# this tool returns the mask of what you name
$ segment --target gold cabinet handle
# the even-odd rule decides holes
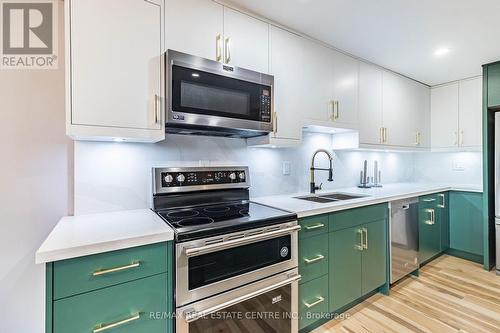
[[[161,111],[160,113],[161,107],[161,102],[160,98],[158,94],[154,94],[154,106],[155,120],[155,124],[160,124],[161,120]]]
[[[418,143],[420,146],[421,142],[421,132],[418,132]]]
[[[310,264],[324,259],[326,257],[320,254],[315,257],[310,259],[306,258],[304,258],[304,261],[308,264]]]
[[[222,38],[221,34],[218,34],[216,37],[216,61],[221,61],[222,59],[222,51],[221,44]]]
[[[362,245],[363,245],[363,249],[366,250],[368,249],[368,232],[367,228],[362,228],[362,230],[364,237],[364,241]]]
[[[330,110],[330,117],[329,115],[330,120],[335,120],[335,102],[334,100],[330,100],[329,104]]]
[[[231,38],[229,37],[228,36],[225,40],[225,63],[228,64],[230,63],[231,59]]]
[[[305,227],[305,230],[313,230],[321,228],[323,228],[325,225],[321,223],[317,223],[319,224],[310,225]]]
[[[460,131],[460,146],[463,146],[464,144],[464,131],[462,131],[464,130]]]
[[[415,132],[415,144],[416,146],[420,145],[420,132],[416,131],[418,132]]]
[[[379,142],[382,143],[383,143],[383,127],[380,127],[379,132]]]
[[[429,214],[429,219],[425,220],[424,223],[428,225],[434,225],[435,223],[435,216],[434,209],[426,209],[425,212]]]
[[[358,229],[357,232],[360,238],[359,239],[359,244],[356,244],[355,247],[357,250],[362,251],[363,251],[364,247],[363,236],[363,231],[362,229]]]
[[[388,134],[388,129],[384,127],[384,143],[387,143],[387,139],[388,135],[387,132]]]
[[[107,324],[102,324],[96,327],[92,332],[95,333],[103,332],[104,331],[121,326],[128,323],[138,320],[141,318],[141,313],[137,313],[133,315],[132,316],[122,320]]]
[[[278,131],[278,117],[277,112],[274,112],[274,133],[276,134]]]
[[[446,203],[445,202],[445,195],[443,194],[438,194],[438,195],[441,199],[441,203],[436,206],[440,208],[445,208]]]
[[[118,272],[130,269],[139,267],[140,265],[140,261],[137,261],[130,264],[122,266],[106,269],[98,270],[93,272],[92,275],[93,276],[99,276],[112,273]]]
[[[338,120],[340,116],[339,105],[339,101],[335,101],[334,104],[335,108],[334,109],[336,110],[334,115],[334,119],[337,120]]]
[[[311,308],[315,306],[320,304],[325,301],[325,298],[320,296],[318,297],[316,297],[316,301],[312,302],[313,303],[304,302],[304,304],[306,307],[307,308]]]

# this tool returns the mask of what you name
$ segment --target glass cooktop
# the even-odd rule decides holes
[[[297,218],[295,214],[263,205],[247,201],[240,201],[238,202],[200,206],[185,208],[175,208],[156,211],[169,225],[175,229],[177,241],[188,240],[211,236],[242,230],[291,221]]]

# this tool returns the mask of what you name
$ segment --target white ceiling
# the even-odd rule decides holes
[[[238,6],[334,46],[340,49],[427,84],[434,85],[481,74],[481,65],[487,63],[500,60],[500,0],[229,0]],[[435,49],[447,47],[451,51],[445,56],[439,58],[434,55]]]

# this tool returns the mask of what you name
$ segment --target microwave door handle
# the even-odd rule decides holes
[[[204,254],[218,251],[243,245],[281,236],[293,233],[301,229],[301,225],[297,225],[290,227],[281,229],[264,233],[240,238],[219,243],[216,243],[199,247],[187,248],[185,250],[185,254],[187,258],[197,256]]]
[[[187,323],[193,322],[199,319],[226,308],[245,301],[266,293],[275,289],[285,286],[301,279],[301,275],[296,275],[292,277],[267,287],[233,299],[229,301],[216,305],[201,311],[192,311],[186,310],[182,315]]]

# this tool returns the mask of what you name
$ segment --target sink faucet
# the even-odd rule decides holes
[[[315,151],[312,157],[311,165],[310,170],[310,193],[314,194],[316,190],[320,190],[322,188],[322,184],[319,185],[321,186],[316,186],[315,183],[314,171],[317,170],[329,171],[329,175],[328,180],[329,182],[333,181],[333,165],[332,167],[333,159],[333,155],[328,151],[324,149],[317,149],[319,150]],[[316,155],[321,152],[326,153],[329,159],[329,167],[328,169],[322,168],[316,168],[314,165]]]

